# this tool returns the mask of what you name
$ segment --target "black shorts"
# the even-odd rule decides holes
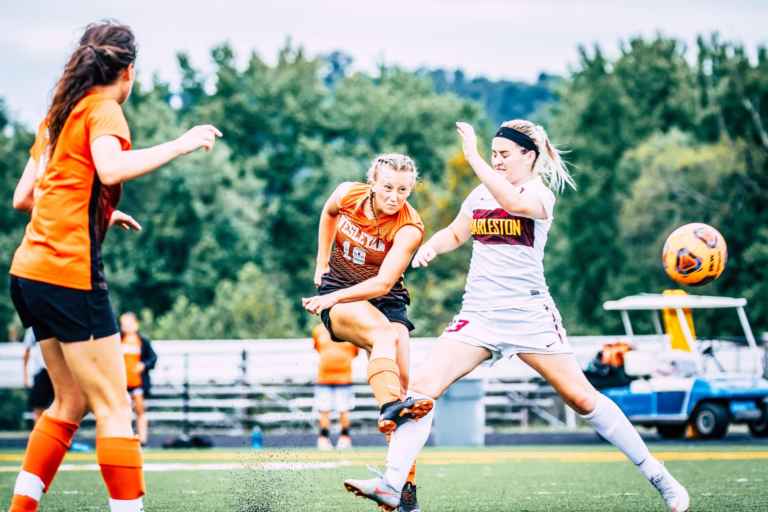
[[[28,396],[28,405],[29,409],[45,409],[49,407],[53,401],[54,397],[54,389],[49,375],[46,369],[42,368],[33,378],[33,383]]]
[[[119,332],[115,316],[111,306],[107,290],[97,289],[88,291],[64,287],[18,277],[11,275],[10,290],[12,301],[24,327],[32,327],[37,340],[56,338],[62,342],[86,341],[92,338],[101,338],[113,335]]]
[[[409,319],[407,315],[407,307],[405,302],[393,300],[384,300],[380,301],[368,301],[375,307],[384,314],[384,315],[390,322],[399,323],[407,327],[409,331],[413,331],[415,327]],[[336,338],[331,325],[330,312],[331,308],[321,311],[320,316],[324,325],[329,332],[333,341],[342,342],[347,341]]]

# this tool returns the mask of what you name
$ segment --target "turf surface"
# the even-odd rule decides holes
[[[661,498],[620,454],[606,445],[467,449],[426,449],[419,460],[418,479],[419,500],[424,511],[665,511]],[[384,450],[359,450],[343,453],[321,453],[309,450],[271,451],[147,451],[145,457],[148,494],[145,500],[146,512],[177,511],[277,512],[282,511],[376,511],[374,504],[345,492],[340,482],[345,478],[367,478],[366,465],[382,465]],[[695,512],[768,510],[768,449],[764,446],[738,446],[697,443],[651,447],[690,491]],[[62,469],[41,507],[41,512],[86,511],[106,510],[106,495],[92,454],[69,454]],[[7,506],[21,452],[0,452],[0,510]]]

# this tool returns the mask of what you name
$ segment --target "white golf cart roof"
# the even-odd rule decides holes
[[[712,296],[705,296],[691,295],[679,296],[671,295],[667,296],[659,294],[640,294],[625,297],[617,300],[607,301],[603,304],[604,309],[609,311],[616,310],[620,311],[639,310],[656,310],[686,308],[693,309],[736,308],[746,306],[747,300],[743,298],[736,298]]]
[[[713,296],[644,294],[623,297],[617,300],[607,301],[603,304],[603,308],[608,311],[619,311],[621,315],[626,334],[630,336],[635,335],[628,311],[651,311],[653,321],[657,334],[662,335],[663,331],[657,311],[667,309],[675,311],[683,334],[690,347],[695,347],[696,341],[689,328],[684,313],[684,309],[712,309],[735,308],[748,345],[758,356],[758,348],[750,325],[744,309],[747,303],[747,299]]]

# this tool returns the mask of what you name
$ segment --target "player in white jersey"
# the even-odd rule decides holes
[[[556,192],[574,183],[543,128],[525,120],[504,122],[493,139],[491,167],[479,156],[474,129],[467,123],[457,123],[457,130],[462,140],[465,156],[481,183],[465,200],[455,220],[422,245],[413,260],[413,267],[425,267],[438,255],[454,250],[473,237],[473,251],[461,310],[441,336],[422,366],[416,369],[411,379],[410,397],[435,400],[454,382],[480,365],[516,355],[548,381],[567,403],[603,437],[621,450],[660,493],[669,509],[676,512],[689,510],[688,492],[649,451],[635,429],[615,403],[597,391],[586,379],[568,341],[559,312],[548,292],[543,270],[544,249],[553,217]],[[389,510],[394,508],[410,467],[429,436],[434,415],[434,410],[420,420],[406,422],[395,431],[388,449],[386,473],[377,478],[345,481],[347,489],[370,498]]]

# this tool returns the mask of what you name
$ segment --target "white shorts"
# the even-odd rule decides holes
[[[351,384],[347,385],[325,385],[319,384],[315,386],[315,399],[314,408],[316,412],[328,412],[332,411],[341,412],[346,412],[354,409],[354,392]]]
[[[554,354],[572,354],[573,350],[568,340],[559,311],[552,300],[542,300],[507,309],[480,311],[460,311],[441,335],[440,339],[457,341],[484,348],[491,352],[492,358],[488,364],[492,364],[503,358],[510,358],[519,353]]]

